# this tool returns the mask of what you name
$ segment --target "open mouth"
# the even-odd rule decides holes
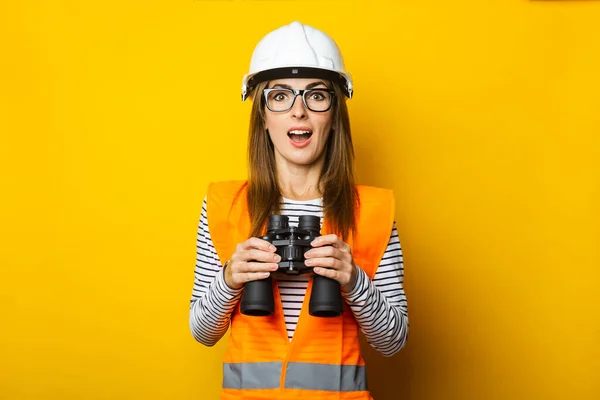
[[[293,142],[297,143],[301,143],[309,139],[312,135],[312,131],[306,130],[292,130],[288,132],[288,136]]]

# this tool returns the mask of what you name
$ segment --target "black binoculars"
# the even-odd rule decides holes
[[[281,258],[278,271],[288,275],[298,275],[312,271],[312,267],[306,267],[304,254],[312,248],[310,244],[316,237],[320,236],[320,217],[307,215],[299,217],[299,223],[297,227],[289,227],[289,217],[282,215],[270,215],[268,222],[266,236],[260,237],[276,246],[276,252]],[[343,311],[343,305],[339,283],[332,279],[314,274],[309,306],[309,314],[318,317],[335,317],[341,315]],[[268,316],[274,312],[274,300],[271,276],[265,279],[247,282],[244,286],[241,299],[240,309],[242,314],[254,316]]]

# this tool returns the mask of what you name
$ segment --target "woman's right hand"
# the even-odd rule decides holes
[[[280,255],[275,254],[276,247],[267,241],[259,238],[253,237],[237,245],[236,249],[224,271],[224,275],[227,285],[234,289],[240,289],[247,282],[263,279],[267,278],[270,274],[278,269],[278,263],[281,259]]]

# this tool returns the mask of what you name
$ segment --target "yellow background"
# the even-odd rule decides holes
[[[296,19],[324,30],[335,38],[355,79],[356,97],[349,102],[361,183],[393,188],[397,198],[397,221],[404,253],[411,328],[407,347],[390,360],[368,353],[370,384],[376,399],[600,399],[599,209],[600,199],[600,2],[588,1],[332,1],[1,1],[0,6],[0,145],[2,202],[0,210],[0,399],[217,399],[223,343],[208,349],[193,340],[188,329],[188,306],[192,288],[196,229],[208,181],[245,178],[246,134],[250,103],[240,103],[240,85],[255,44],[269,31]]]

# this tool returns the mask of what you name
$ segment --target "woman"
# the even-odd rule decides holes
[[[408,329],[407,305],[403,287],[402,253],[394,219],[394,200],[392,191],[354,184],[354,157],[346,99],[353,96],[352,78],[345,70],[339,49],[328,35],[312,27],[293,22],[266,35],[254,50],[249,73],[243,77],[242,99],[253,98],[249,137],[249,180],[212,183],[204,200],[198,231],[195,279],[190,311],[190,328],[195,340],[212,347],[230,327],[227,352],[224,359],[222,399],[371,399],[366,383],[366,372],[358,341],[358,330],[362,330],[371,346],[386,356],[392,356],[405,345]],[[271,214],[287,214],[291,226],[297,226],[299,214],[321,217],[321,233],[305,256],[305,264],[317,274],[338,281],[344,302],[342,315],[330,318],[313,316],[308,311],[307,300],[312,292],[313,274],[292,275],[277,274],[280,258],[271,242],[262,239],[266,222]],[[245,283],[266,279],[273,276],[274,313],[266,316],[251,316],[240,312],[240,300]]]

